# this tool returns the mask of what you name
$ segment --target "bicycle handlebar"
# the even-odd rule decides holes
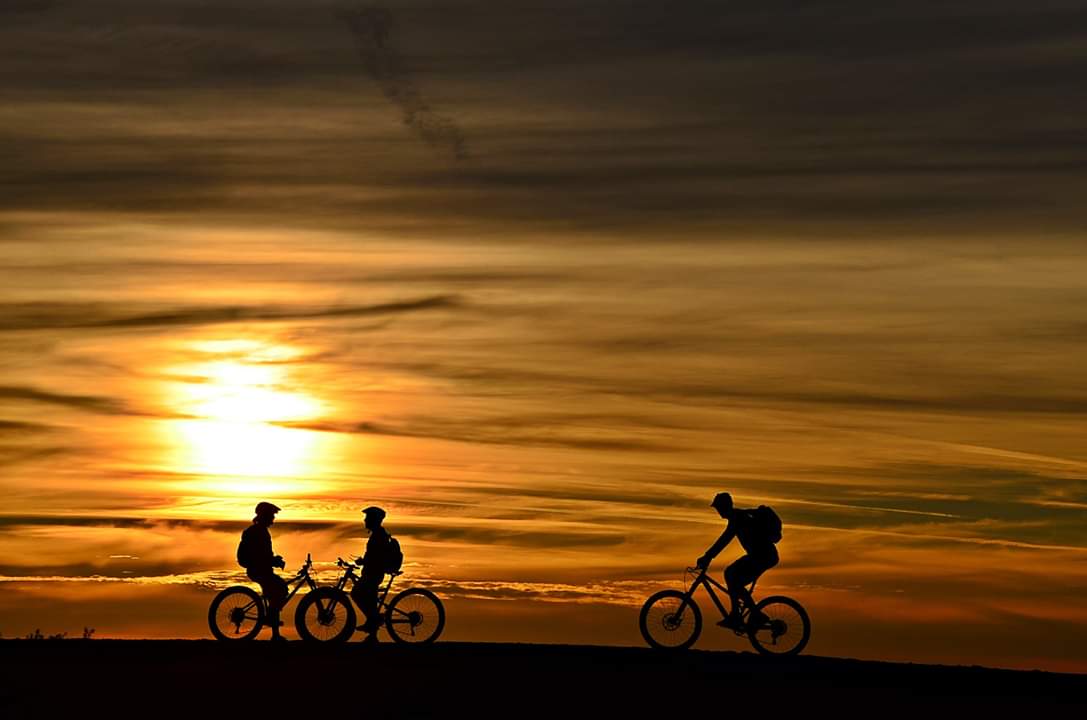
[[[346,561],[339,557],[337,557],[337,566],[346,569],[353,569],[357,567],[356,563],[350,561]]]

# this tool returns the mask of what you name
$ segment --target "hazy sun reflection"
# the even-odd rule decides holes
[[[323,405],[292,381],[290,364],[283,362],[301,354],[293,348],[248,340],[212,340],[188,344],[187,348],[216,357],[208,361],[169,368],[171,376],[184,378],[168,384],[167,401],[172,409],[186,418],[170,421],[171,467],[178,473],[208,476],[208,490],[217,494],[242,495],[303,490],[294,478],[315,475],[320,434],[278,426],[274,423],[309,420],[322,416]]]

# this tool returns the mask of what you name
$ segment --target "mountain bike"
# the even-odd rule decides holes
[[[356,628],[356,614],[352,600],[344,589],[349,580],[353,585],[358,579],[356,565],[338,557],[336,565],[345,571],[335,586],[321,587],[307,594],[296,609],[295,623],[300,636],[305,640],[317,642],[346,642]],[[393,640],[400,643],[427,644],[436,640],[444,628],[445,614],[443,604],[433,592],[423,588],[409,588],[398,593],[391,600],[387,600],[394,579],[403,573],[399,571],[388,573],[389,580],[379,591],[377,604],[380,620]]]
[[[252,640],[268,622],[268,610],[266,602],[262,595],[247,586],[238,585],[226,588],[213,599],[208,612],[209,626],[214,637],[222,641]],[[317,585],[311,576],[312,560],[309,553],[305,562],[288,584],[293,586],[284,602],[284,607],[303,586],[308,586],[311,592],[317,589]]]
[[[685,585],[689,576],[694,576],[686,591],[666,590],[658,592],[648,598],[640,611],[639,624],[642,636],[650,646],[659,649],[680,650],[690,648],[699,637],[702,627],[701,609],[692,597],[698,586],[703,586],[726,623],[730,614],[713,590],[714,586],[728,597],[727,589],[707,574],[706,568],[688,567],[684,574]],[[725,625],[739,636],[746,636],[757,651],[769,655],[796,655],[802,651],[810,638],[811,626],[807,612],[796,600],[783,596],[770,596],[756,603],[753,608],[741,600],[740,621],[736,626]],[[756,585],[754,581],[747,586],[752,593]]]

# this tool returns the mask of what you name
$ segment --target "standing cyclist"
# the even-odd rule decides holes
[[[356,564],[363,566],[361,575],[352,588],[351,596],[366,618],[365,622],[355,629],[369,633],[366,642],[376,642],[381,619],[377,607],[377,599],[379,587],[388,568],[390,536],[382,525],[386,513],[381,507],[371,506],[363,510],[365,526],[370,532],[364,556],[356,559]]]
[[[274,568],[285,568],[285,561],[281,556],[274,554],[269,527],[275,522],[275,514],[281,510],[272,503],[261,501],[256,507],[252,525],[243,531],[237,554],[239,563],[246,568],[248,577],[259,584],[266,599],[269,613],[269,624],[272,630],[272,640],[285,640],[280,635],[279,629],[282,624],[279,620],[280,610],[288,597],[288,583],[276,574]]]
[[[730,564],[723,574],[731,601],[731,613],[717,624],[727,628],[742,630],[743,625],[740,613],[740,598],[751,610],[750,623],[757,625],[766,619],[756,608],[747,586],[760,577],[762,573],[778,564],[779,556],[775,544],[780,538],[780,521],[771,509],[762,505],[757,509],[735,509],[730,493],[722,492],[715,496],[711,505],[729,523],[719,538],[696,563],[699,568],[706,569],[715,557],[736,537],[747,554]]]

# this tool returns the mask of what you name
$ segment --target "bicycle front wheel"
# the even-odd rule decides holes
[[[684,593],[674,590],[665,590],[652,595],[642,607],[639,618],[639,626],[643,637],[650,646],[659,649],[680,650],[690,648],[699,637],[702,626],[702,617],[698,605]]]
[[[233,586],[222,591],[213,599],[208,612],[208,619],[210,630],[215,638],[222,641],[252,640],[258,633],[265,623],[265,607],[261,596],[246,586]]]
[[[388,606],[385,625],[390,637],[395,641],[401,643],[424,644],[434,642],[443,630],[445,621],[444,607],[438,597],[430,591],[422,588],[411,588],[400,593],[392,599]]]
[[[773,596],[764,599],[756,605],[756,610],[767,617],[758,626],[748,625],[748,636],[752,644],[759,653],[770,655],[795,655],[800,653],[809,641],[811,629],[810,620],[804,608],[795,600],[782,596]]]
[[[295,626],[300,637],[304,640],[314,642],[345,642],[355,630],[356,614],[350,598],[343,592],[331,587],[323,587],[306,594],[297,607],[295,615]]]

